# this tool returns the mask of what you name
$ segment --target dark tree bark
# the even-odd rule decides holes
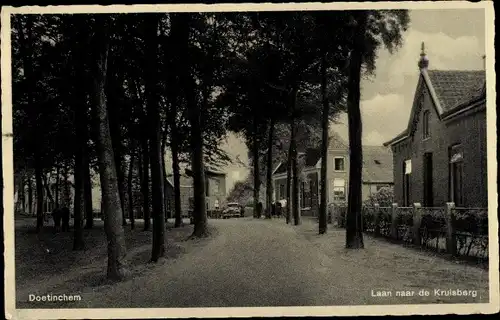
[[[44,222],[44,218],[43,205],[44,201],[43,184],[43,171],[40,157],[36,151],[35,158],[35,173],[36,195],[36,205],[37,227],[37,232],[40,232],[42,230]]]
[[[272,214],[271,210],[273,199],[273,184],[272,180],[273,162],[273,149],[274,135],[275,121],[273,116],[270,120],[268,136],[267,164],[267,172],[266,197],[267,195],[266,204],[266,218],[270,219]]]
[[[108,246],[108,256],[107,277],[110,279],[119,280],[123,279],[126,274],[126,265],[125,261],[126,249],[125,238],[122,223],[122,216],[115,161],[111,139],[105,89],[107,69],[107,62],[110,38],[109,31],[109,18],[104,15],[97,15],[94,26],[96,29],[94,47],[96,50],[96,62],[94,78],[94,83],[95,91],[93,96],[96,108],[98,133],[98,156],[102,194],[102,205],[105,217],[104,224]]]
[[[189,59],[189,39],[190,37],[192,18],[190,14],[177,14],[172,17],[172,38],[177,45],[178,62],[180,70],[180,82],[184,90],[185,99],[188,110],[188,117],[191,128],[190,144],[192,152],[192,159],[191,164],[192,168],[194,192],[194,206],[193,210],[194,226],[193,237],[203,237],[208,236],[208,223],[206,206],[205,173],[203,151],[203,139],[202,122],[201,118],[202,112],[200,104],[196,100],[196,86],[191,69],[191,63]]]
[[[55,192],[55,207],[58,208],[59,208],[60,204],[59,205],[60,199],[60,165],[57,165],[56,169],[56,173]],[[24,187],[23,185],[23,189],[24,191]]]
[[[90,166],[87,152],[89,151],[87,147],[84,157],[84,164],[83,168],[84,172],[83,171],[84,177],[84,197],[86,222],[85,227],[87,229],[91,229],[93,226],[93,212],[92,189],[92,183],[91,179]]]
[[[346,248],[350,248],[355,249],[364,248],[362,230],[362,214],[361,210],[362,204],[361,192],[362,164],[362,127],[360,109],[360,90],[361,70],[365,35],[367,19],[367,13],[363,11],[354,13],[356,24],[354,34],[354,45],[351,54],[349,69],[348,90],[348,121],[350,161],[348,199],[348,203],[346,225]]]
[[[151,219],[150,218],[149,195],[149,151],[147,137],[141,137],[142,141],[141,140],[142,149],[141,147],[142,156],[141,163],[142,161],[141,190],[143,206],[144,231],[148,231],[150,228]],[[143,127],[146,128],[146,126]],[[141,134],[144,135],[144,133]]]
[[[260,188],[261,183],[260,174],[260,168],[259,149],[258,122],[257,117],[254,117],[253,122],[253,132],[252,143],[253,165],[254,189],[253,188],[254,212],[254,218],[260,218],[261,214],[259,202]]]
[[[292,178],[292,203],[293,201],[292,209],[294,221],[294,225],[299,225],[301,222],[299,203],[299,184],[298,177],[299,179],[298,170],[297,155],[296,136],[295,113],[295,106],[296,102],[297,88],[292,91],[291,111],[292,109],[291,134],[291,138],[290,142],[291,146],[291,156]]]
[[[110,130],[114,155],[116,169],[117,173],[118,185],[120,197],[120,203],[122,210],[123,217],[122,218],[122,222],[123,226],[127,226],[125,204],[124,200],[125,196],[124,179],[123,156],[123,151],[122,136],[120,126],[120,119],[119,115],[120,111],[117,105],[117,101],[112,101],[116,99],[110,99],[109,117],[110,121]],[[115,89],[111,89],[117,85],[115,84],[108,90],[110,97],[114,97],[115,93]],[[114,79],[109,79],[110,82],[115,82],[119,83],[120,80],[115,75]],[[117,73],[113,72],[113,76]]]
[[[33,212],[33,185],[31,176],[29,177],[28,178],[28,213],[31,215]]]
[[[327,74],[326,76],[327,65],[326,52],[323,51],[321,65],[321,92],[323,108],[322,113],[322,130],[321,153],[321,174],[320,178],[321,188],[320,202],[319,223],[319,234],[325,234],[327,231],[327,178],[328,156],[328,141],[329,119],[329,102],[327,98]]]
[[[177,127],[174,116],[177,114],[177,110],[176,106],[173,106],[174,109],[171,116],[172,120],[170,124],[171,132],[171,141],[172,165],[174,185],[174,202],[175,210],[174,214],[175,220],[174,227],[180,227],[182,224],[181,202],[180,183],[180,174],[179,159],[178,140]]]
[[[160,121],[157,82],[158,84],[157,65],[158,40],[157,36],[158,28],[158,15],[153,15],[145,19],[146,64],[145,73],[146,87],[145,85],[147,103],[149,130],[150,153],[149,154],[151,166],[152,194],[153,218],[153,240],[151,261],[156,262],[165,254],[165,221],[163,181],[163,166],[161,163],[161,125]]]
[[[33,29],[33,17],[27,14],[26,19],[26,39],[23,31],[24,29],[21,23],[19,21],[18,31],[20,32],[21,46],[20,45],[23,64],[24,72],[28,88],[31,88],[27,92],[27,99],[31,109],[33,110],[37,110],[37,104],[33,92],[36,86],[36,81],[33,76],[32,53],[33,55],[32,45],[33,41],[32,37]],[[39,148],[39,144],[37,140],[39,139],[39,127],[38,123],[33,123],[34,131],[29,143],[34,157],[36,192],[36,210],[37,224],[36,229],[38,233],[42,230],[44,221],[43,212],[43,203],[44,199],[43,192],[43,184],[42,177],[43,173],[42,160]]]
[[[85,208],[84,189],[84,169],[83,152],[82,147],[76,147],[75,157],[74,176],[75,181],[74,196],[74,227],[73,250],[84,250],[83,227],[83,217]],[[82,139],[78,137],[81,133],[79,133],[80,129],[79,121],[77,121],[76,129],[77,133],[77,139]]]
[[[291,221],[292,196],[292,192],[291,188],[292,184],[292,145],[290,142],[287,157],[287,167],[286,194],[286,198],[287,202],[286,207],[286,222],[288,225]]]
[[[164,209],[165,221],[167,221],[167,219],[171,218],[171,212],[169,209],[169,197],[167,175],[166,163],[165,158],[166,147],[167,133],[165,129],[162,139],[161,146],[161,162],[162,174],[163,182],[162,180],[163,190],[163,195]]]
[[[26,211],[26,202],[25,187],[25,183],[24,176],[21,180],[21,186],[20,191],[22,210],[23,215]],[[2,184],[3,182],[3,175],[2,177]],[[1,123],[0,124],[0,130],[1,128]],[[3,190],[2,192],[2,197],[3,195]],[[1,118],[0,118],[0,122],[1,122]],[[1,165],[0,163],[0,167],[1,169]],[[1,113],[0,116],[1,117]]]
[[[132,186],[133,180],[133,176],[135,157],[135,151],[133,148],[131,151],[129,167],[128,171],[127,184],[127,185],[128,207],[130,223],[132,231],[135,227],[134,208],[133,201],[133,191]]]
[[[87,156],[86,152],[87,138],[87,120],[86,114],[87,106],[85,102],[86,93],[81,83],[82,79],[85,79],[83,47],[85,33],[81,28],[87,22],[79,16],[74,22],[74,34],[76,38],[74,50],[72,54],[74,58],[72,62],[74,70],[73,77],[73,92],[76,98],[75,105],[75,142],[74,165],[74,182],[75,186],[74,191],[74,233],[73,250],[84,250],[83,227],[83,219],[85,211],[85,198],[84,193],[85,167],[86,163],[85,158]]]

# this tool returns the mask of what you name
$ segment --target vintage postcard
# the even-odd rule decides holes
[[[499,299],[494,24],[493,2],[420,2],[171,5],[3,7],[1,14],[1,107],[6,319],[40,319],[383,315],[496,313],[499,309]]]

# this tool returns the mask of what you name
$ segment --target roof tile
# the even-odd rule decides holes
[[[459,105],[477,95],[481,91],[485,84],[485,79],[486,75],[484,70],[428,70],[428,74],[430,78],[444,112],[449,112]]]

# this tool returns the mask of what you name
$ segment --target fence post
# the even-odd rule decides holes
[[[421,241],[421,232],[420,234],[421,218],[422,214],[421,209],[421,204],[419,203],[414,203],[413,208],[414,208],[413,217],[413,236],[414,244],[419,245],[420,247]]]
[[[391,212],[391,221],[390,234],[392,239],[397,240],[397,211],[398,205],[397,203],[393,203],[392,205]]]
[[[445,212],[446,226],[447,233],[446,242],[447,252],[455,257],[456,253],[456,239],[454,223],[455,218],[454,213],[455,204],[452,202],[450,203],[446,203],[446,214]]]
[[[380,207],[378,203],[377,203],[375,204],[374,205],[374,234],[375,236],[379,236],[380,234],[380,227],[379,223],[380,217]]]

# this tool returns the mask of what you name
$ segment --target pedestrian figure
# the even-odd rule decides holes
[[[281,201],[278,201],[276,205],[276,214],[278,218],[280,218],[282,214],[282,206]]]

